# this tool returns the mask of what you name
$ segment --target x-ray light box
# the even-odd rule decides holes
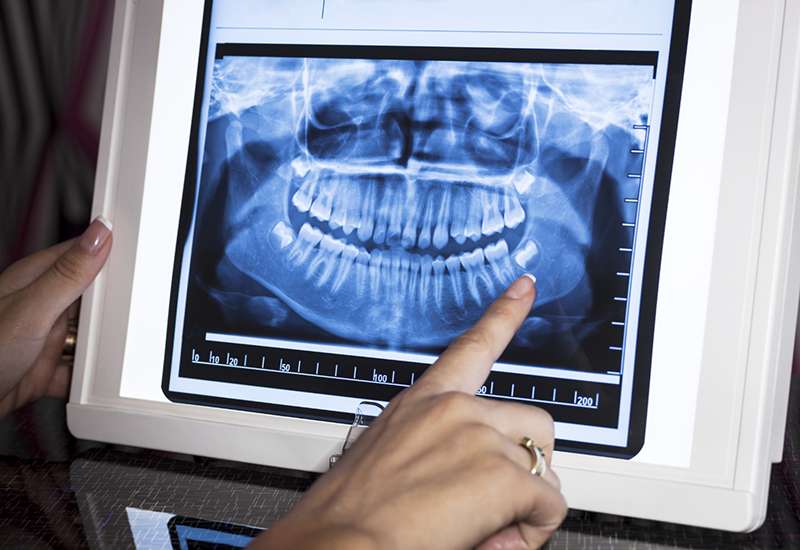
[[[770,464],[780,459],[800,273],[794,253],[797,163],[797,99],[800,74],[800,1],[705,0],[517,2],[387,1],[117,0],[94,210],[115,222],[115,244],[106,269],[85,297],[68,421],[76,436],[320,472],[340,448],[356,409],[362,401],[385,403],[416,380],[448,342],[469,326],[509,283],[526,271],[538,276],[536,305],[478,393],[546,408],[557,424],[554,463],[573,507],[736,530],[754,529],[764,518]]]

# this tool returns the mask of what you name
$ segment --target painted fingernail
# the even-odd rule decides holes
[[[511,284],[504,293],[504,296],[512,298],[520,298],[528,294],[534,287],[537,278],[533,274],[526,273]]]
[[[98,216],[84,232],[77,242],[77,247],[87,254],[94,254],[101,248],[111,232],[112,226],[111,222],[103,216]]]

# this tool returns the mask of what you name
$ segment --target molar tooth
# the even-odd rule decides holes
[[[382,254],[380,250],[376,249],[370,252],[369,267],[370,288],[372,300],[377,300],[380,296],[379,290],[381,275]]]
[[[332,229],[342,228],[345,235],[350,235],[354,229],[358,228],[360,224],[360,218],[359,207],[361,199],[360,187],[356,184],[350,183],[340,183],[338,192],[335,197],[331,217],[329,224]]]
[[[351,244],[347,244],[344,248],[339,265],[339,269],[335,279],[330,293],[335,296],[341,288],[349,274],[359,253],[359,249]]]
[[[453,238],[459,245],[463,245],[466,241],[466,226],[469,209],[470,191],[463,188],[455,188],[454,193],[451,221],[450,233]]]
[[[417,229],[424,204],[421,199],[414,186],[409,186],[407,192],[408,197],[406,203],[407,205],[405,209],[406,215],[406,219],[402,237],[400,243],[403,248],[411,248],[415,245],[417,238]]]
[[[319,183],[320,190],[318,195],[311,206],[310,211],[311,215],[322,221],[329,221],[333,202],[338,185],[338,181],[333,179],[327,179]]]
[[[386,238],[386,244],[393,247],[400,244],[403,230],[403,217],[405,209],[403,187],[401,186],[395,188],[392,198],[392,201],[389,207],[389,217],[388,228]]]
[[[436,193],[432,191],[428,193],[424,212],[422,220],[422,224],[418,241],[418,247],[423,250],[429,248],[431,241],[431,227],[433,222],[434,214],[436,207]]]
[[[337,257],[341,254],[345,247],[345,243],[325,234],[321,241],[319,251],[306,272],[306,279],[311,278],[317,271],[322,266],[322,272],[318,278],[313,283],[318,288],[322,287],[330,277],[337,263]]]
[[[434,275],[433,279],[434,287],[433,291],[436,304],[438,310],[443,311],[443,294],[445,262],[441,255],[431,262]]]
[[[317,185],[317,178],[313,174],[304,180],[299,189],[294,195],[291,201],[300,212],[307,212],[311,207]]]
[[[485,257],[489,262],[491,268],[500,284],[504,287],[510,285],[514,278],[514,269],[511,264],[508,245],[505,240],[502,239],[496,243],[490,245],[485,248]]]
[[[464,310],[463,295],[463,287],[461,269],[461,262],[457,256],[453,255],[448,257],[445,261],[451,284],[454,297],[457,304],[460,309]]]
[[[499,206],[499,195],[495,192],[484,192],[482,201],[483,209],[482,233],[487,236],[501,231],[504,226],[503,218]]]
[[[527,271],[530,271],[534,266],[532,262],[534,258],[538,255],[538,248],[535,242],[531,240],[529,240],[516,248],[513,254],[514,259],[518,265]]]
[[[357,236],[361,242],[367,242],[372,236],[374,224],[375,210],[375,205],[377,197],[377,192],[375,182],[368,182],[365,196],[361,209],[361,217],[360,224],[357,231]]]
[[[296,234],[292,227],[281,221],[279,221],[270,232],[268,237],[268,241],[273,250],[278,251],[282,250],[293,243],[296,238]]]
[[[459,258],[466,271],[467,284],[471,295],[479,306],[483,304],[478,287],[478,280],[482,281],[490,297],[495,295],[495,289],[484,264],[484,253],[482,249],[478,248],[473,251],[462,254]]]
[[[311,164],[307,156],[299,156],[291,162],[291,166],[294,172],[297,177],[304,178],[311,168]]]
[[[432,274],[432,267],[433,261],[432,257],[428,255],[423,255],[420,262],[419,297],[419,302],[421,310],[426,310],[428,306],[428,295]]]
[[[481,230],[481,217],[482,207],[479,200],[472,198],[469,202],[469,211],[465,227],[466,236],[474,242],[476,242],[481,239],[482,235]]]
[[[301,228],[299,232],[298,237],[288,255],[287,260],[291,265],[296,266],[304,263],[313,249],[323,239],[323,233],[318,229],[312,227],[309,223],[305,223]]]
[[[504,221],[507,228],[514,228],[526,219],[526,214],[517,197],[511,192],[507,192],[504,196],[504,203],[503,207],[504,213]]]
[[[446,246],[448,239],[448,229],[450,214],[450,199],[451,194],[449,190],[445,188],[443,191],[443,195],[437,220],[437,224],[433,236],[433,243],[436,248],[440,250]]]

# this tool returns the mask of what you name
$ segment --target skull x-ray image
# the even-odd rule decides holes
[[[623,320],[627,280],[617,275],[629,269],[632,232],[638,189],[644,146],[653,93],[653,65],[224,56],[214,63],[201,169],[190,286],[218,309],[207,317],[225,321],[234,330],[285,338],[354,343],[403,350],[438,351],[469,326],[514,279],[527,271],[537,276],[537,302],[509,351],[513,359],[580,368],[588,347],[608,348],[610,320]]]

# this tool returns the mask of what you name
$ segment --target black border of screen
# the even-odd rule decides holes
[[[676,0],[674,11],[658,152],[655,170],[643,279],[627,443],[625,447],[556,439],[555,450],[626,459],[634,457],[644,445],[660,269],[667,211],[687,50],[692,0]],[[259,403],[251,403],[233,399],[182,393],[169,390],[181,269],[192,222],[196,192],[200,110],[202,106],[213,0],[205,0],[191,133],[187,156],[187,165],[173,268],[162,385],[162,391],[169,400],[175,402],[343,423],[351,422],[352,414],[326,412],[323,417],[318,410]],[[605,51],[512,49],[503,48],[505,62],[516,57],[519,62],[530,62],[531,54],[556,62],[606,63],[653,65],[655,74],[658,52]],[[370,46],[370,50],[380,54],[372,57],[390,59],[424,59],[464,61],[497,61],[498,48],[426,47],[398,47]],[[263,48],[262,44],[223,44],[217,45],[216,60],[225,55],[257,55],[256,50]],[[318,51],[319,45],[271,44],[284,57],[307,57],[312,49]],[[335,46],[339,53],[330,57],[363,58],[364,46]],[[648,58],[647,54],[655,55],[657,59]]]

